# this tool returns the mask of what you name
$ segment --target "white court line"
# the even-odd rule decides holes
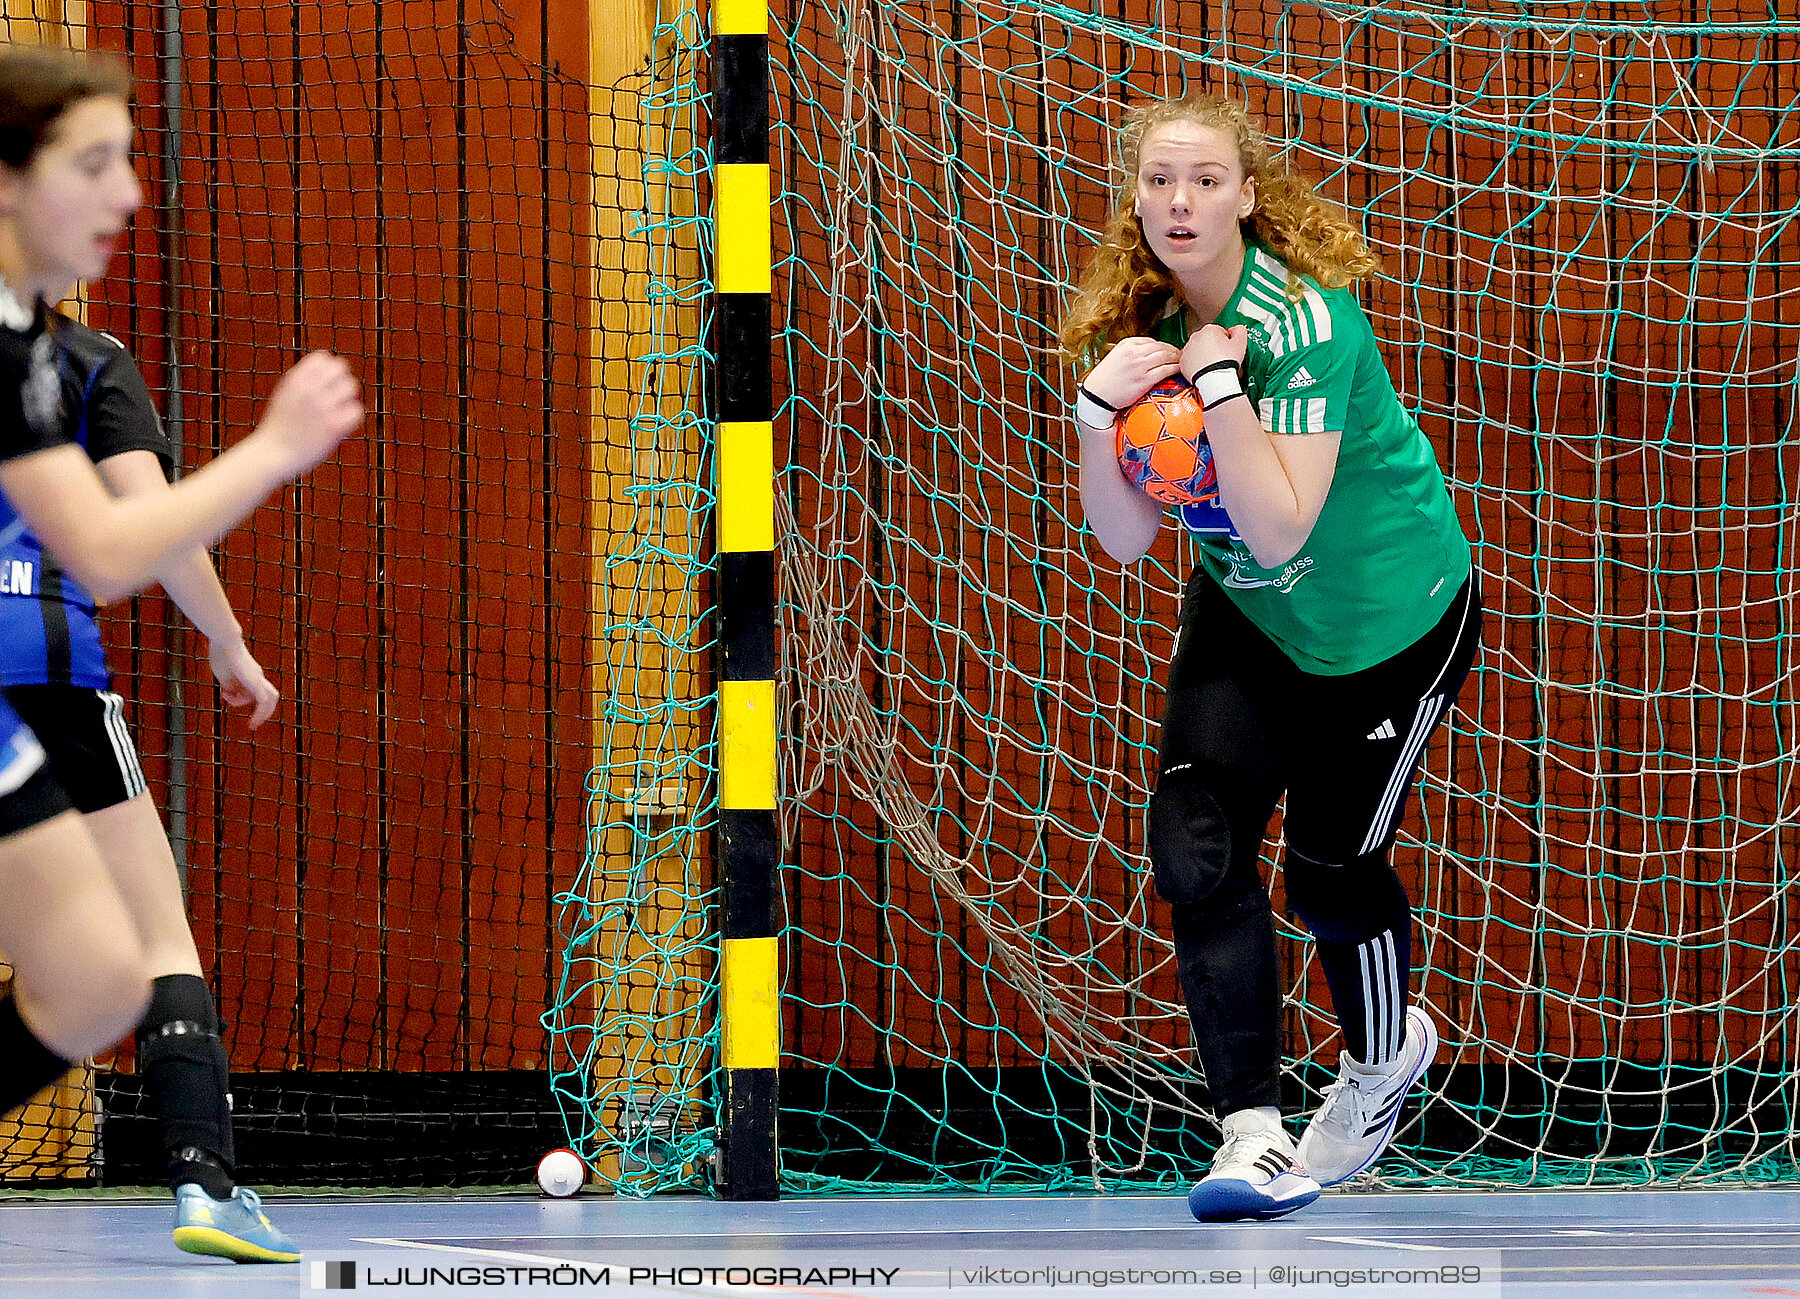
[[[1352,1236],[1307,1235],[1306,1240],[1425,1252],[1487,1248],[1499,1249],[1504,1242],[1518,1249],[1520,1241],[1539,1242],[1577,1235],[1587,1238],[1584,1243],[1535,1243],[1522,1247],[1532,1253],[1682,1250],[1744,1250],[1743,1244],[1692,1240],[1650,1241],[1629,1238],[1642,1234],[1628,1231],[1617,1234],[1584,1230],[1517,1233],[1495,1232],[1467,1245],[1430,1245]],[[1797,1244],[1770,1243],[1759,1254],[1783,1254],[1792,1252]],[[1762,1234],[1740,1231],[1714,1234],[1747,1235]],[[1772,1262],[1748,1266],[1774,1266]],[[1595,1238],[1609,1242],[1595,1244]]]
[[[776,1223],[721,1223],[706,1230],[676,1231],[661,1229],[650,1223],[636,1225],[609,1221],[604,1224],[608,1236],[653,1236],[659,1239],[716,1239],[724,1232],[734,1237],[765,1236],[787,1240],[798,1237],[925,1236],[929,1237],[979,1235],[1012,1238],[1021,1234],[1046,1235],[1081,1232],[1105,1234],[1171,1232],[1193,1233],[1199,1225],[1191,1221],[1136,1225],[1117,1225],[1104,1222],[1042,1225],[1013,1222],[976,1227],[950,1227],[935,1225],[893,1227],[873,1224],[863,1228],[838,1229]],[[516,1231],[494,1231],[513,1239],[549,1240],[566,1239],[594,1239],[592,1235],[560,1233],[542,1236]],[[419,1240],[467,1240],[469,1233],[412,1237]]]
[[[730,1233],[733,1237],[764,1236],[789,1242],[804,1237],[924,1236],[929,1237],[991,1235],[1012,1241],[1021,1236],[1049,1236],[1079,1232],[1113,1234],[1138,1233],[1197,1233],[1200,1225],[1189,1221],[1135,1226],[1116,1226],[1100,1223],[1039,1226],[1017,1222],[977,1228],[947,1228],[942,1225],[898,1228],[872,1226],[862,1229],[830,1229],[799,1226],[738,1224]],[[1468,1223],[1373,1223],[1382,1232],[1433,1235],[1454,1231],[1481,1233],[1499,1239],[1536,1239],[1546,1236],[1581,1234],[1621,1236],[1664,1235],[1675,1232],[1730,1236],[1800,1235],[1800,1223],[1786,1222],[1759,1224],[1639,1223],[1560,1228],[1519,1225],[1491,1226]],[[671,1240],[718,1239],[723,1227],[704,1231],[630,1230],[628,1225],[608,1221],[604,1235],[559,1233],[537,1235],[521,1231],[493,1231],[494,1236],[533,1241],[590,1240],[639,1235]],[[445,1235],[420,1235],[409,1238],[420,1241],[469,1239],[469,1232]],[[1283,1225],[1291,1228],[1304,1225],[1290,1218]],[[896,1244],[892,1248],[905,1249],[911,1246]]]
[[[472,1254],[498,1259],[551,1266],[588,1267],[604,1267],[605,1263],[590,1259],[582,1260],[563,1258],[542,1254],[533,1254],[473,1247],[426,1243],[416,1238],[352,1238],[354,1243],[405,1249],[409,1248],[449,1253]]]
[[[1747,1247],[1740,1243],[1716,1243],[1677,1241],[1662,1243],[1639,1242],[1613,1244],[1578,1243],[1517,1246],[1509,1247],[1523,1253],[1566,1252],[1587,1252],[1591,1253],[1616,1251],[1727,1250],[1745,1252]],[[1795,1246],[1780,1246],[1756,1253],[1792,1254]],[[1485,1247],[1478,1243],[1464,1246],[1444,1247],[1465,1250],[1477,1250]],[[1792,1261],[1783,1261],[1783,1266],[1792,1266]]]
[[[1423,1252],[1441,1252],[1451,1249],[1467,1249],[1462,1247],[1402,1243],[1361,1237],[1343,1236],[1307,1236],[1308,1241],[1320,1241],[1368,1246],[1399,1250],[1409,1250]]]

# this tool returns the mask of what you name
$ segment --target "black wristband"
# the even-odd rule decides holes
[[[1242,396],[1246,396],[1244,367],[1237,360],[1223,359],[1203,367],[1190,380],[1199,396],[1206,411]]]
[[[1117,415],[1119,408],[1097,397],[1083,384],[1078,384],[1077,392],[1079,397],[1082,397],[1093,404],[1110,413]]]
[[[1224,369],[1229,369],[1235,371],[1240,383],[1244,381],[1244,369],[1241,362],[1234,359],[1227,358],[1210,363],[1198,371],[1191,382],[1197,381],[1199,376]]]

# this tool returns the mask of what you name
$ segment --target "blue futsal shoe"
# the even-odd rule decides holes
[[[1224,1139],[1214,1159],[1212,1170],[1188,1193],[1189,1207],[1198,1221],[1213,1222],[1277,1218],[1309,1205],[1319,1198],[1322,1189],[1299,1162],[1294,1145],[1278,1121],[1253,1109],[1230,1114],[1224,1121]]]
[[[238,1187],[227,1201],[213,1199],[196,1183],[184,1183],[176,1189],[176,1223],[173,1233],[174,1243],[185,1252],[227,1258],[240,1263],[289,1263],[299,1261],[302,1255],[287,1236],[277,1229],[263,1212],[259,1196],[249,1188]]]

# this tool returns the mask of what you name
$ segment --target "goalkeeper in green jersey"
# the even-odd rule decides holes
[[[1398,397],[1352,286],[1379,266],[1355,226],[1275,157],[1261,125],[1237,102],[1201,96],[1139,106],[1123,124],[1119,201],[1066,311],[1061,342],[1082,375],[1077,398],[1082,509],[1102,546],[1122,564],[1141,558],[1164,523],[1165,507],[1127,482],[1115,453],[1113,414],[1175,375],[1190,381],[1203,405],[1217,504],[1176,507],[1200,554],[1185,593],[1170,674],[1147,837],[1157,890],[1171,906],[1173,945],[1196,1048],[1225,1135],[1211,1169],[1188,1197],[1201,1220],[1280,1217],[1371,1165],[1392,1136],[1405,1096],[1437,1053],[1437,1031],[1422,1007],[1410,1005],[1411,915],[1407,893],[1389,858],[1427,743],[1455,701],[1479,648],[1481,606],[1469,550],[1431,446]],[[1258,863],[1270,819],[1285,794],[1286,898],[1313,936],[1343,1037],[1339,1076],[1295,1146],[1280,1114],[1279,974],[1273,919]]]

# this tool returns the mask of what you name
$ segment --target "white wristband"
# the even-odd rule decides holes
[[[1226,401],[1245,395],[1240,366],[1236,361],[1223,360],[1215,362],[1198,372],[1192,381],[1204,409],[1210,410]]]
[[[1115,421],[1115,412],[1093,397],[1085,388],[1080,387],[1074,407],[1075,419],[1086,429],[1097,432],[1112,431]]]

